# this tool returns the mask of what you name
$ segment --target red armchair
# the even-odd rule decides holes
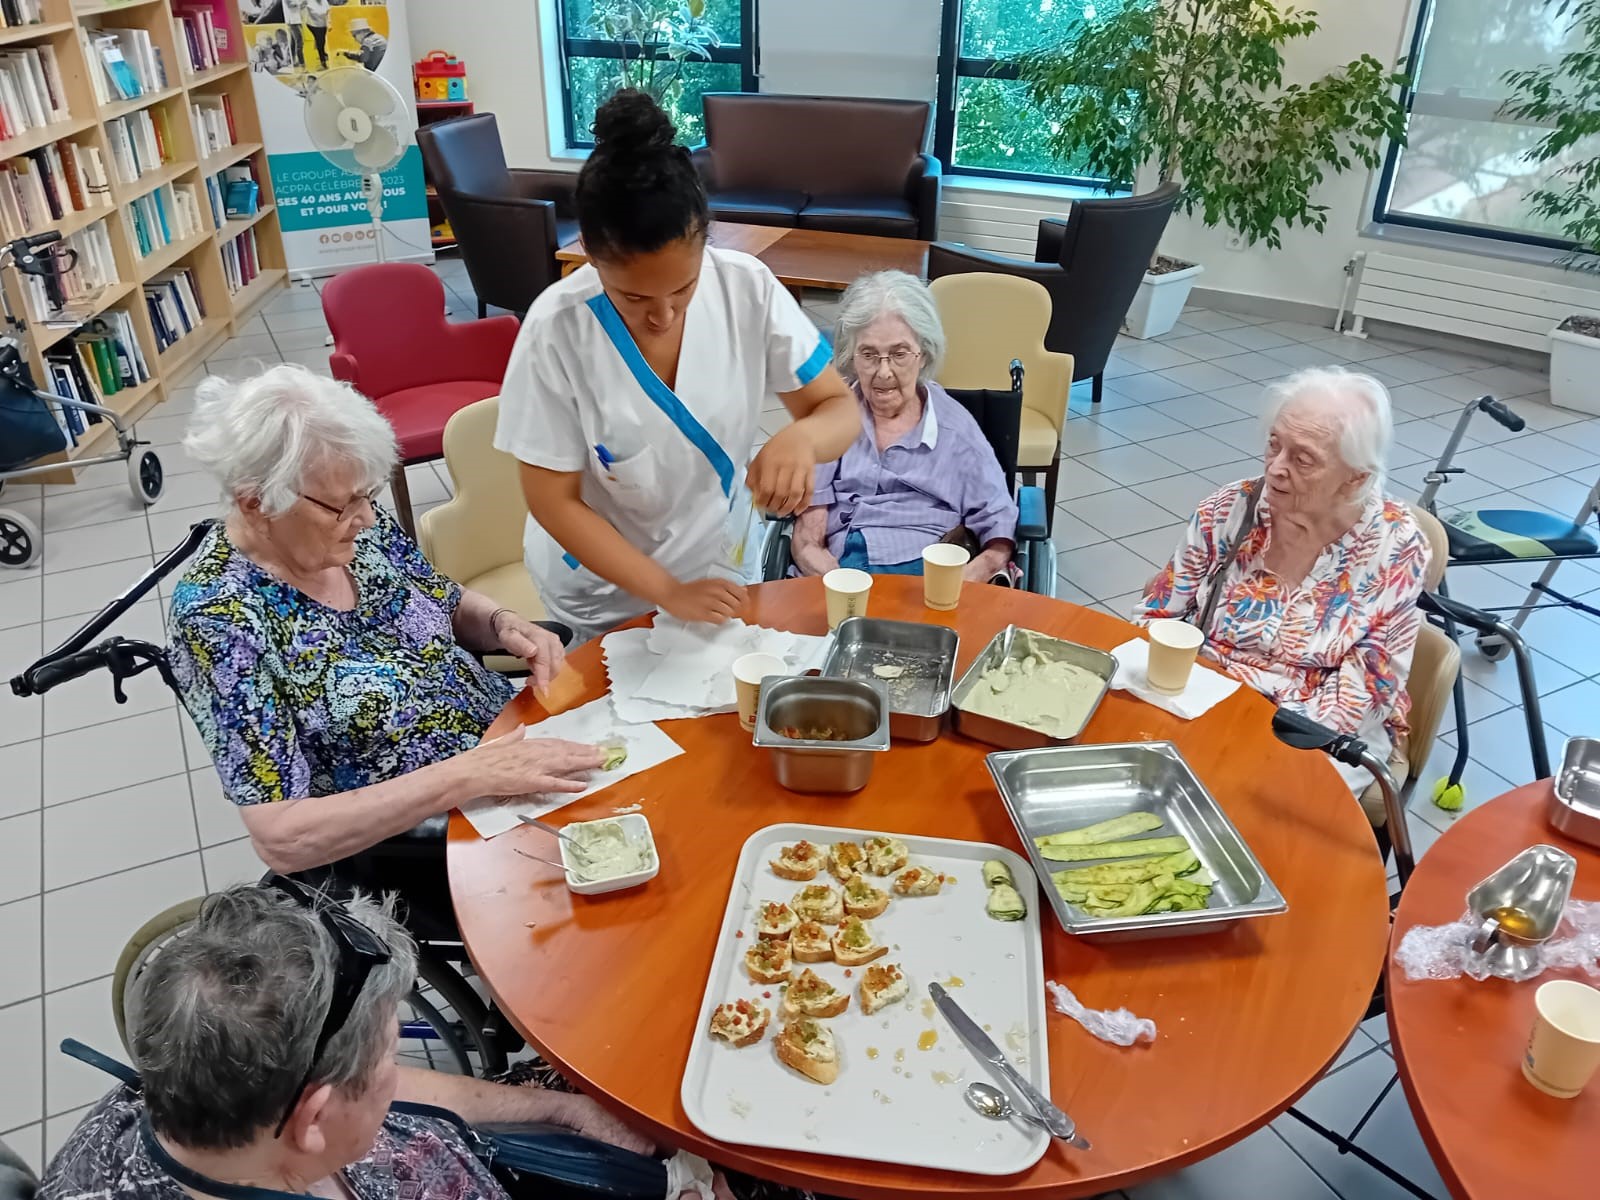
[[[359,267],[333,279],[322,289],[322,307],[335,344],[329,362],[333,377],[348,382],[373,401],[394,428],[401,456],[390,483],[399,522],[414,537],[415,533],[405,469],[407,465],[441,458],[444,426],[455,412],[478,400],[498,395],[519,325],[515,317],[502,316],[457,323],[446,321],[444,285],[431,270],[418,264],[394,263]]]

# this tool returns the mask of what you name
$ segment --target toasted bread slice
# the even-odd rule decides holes
[[[887,953],[887,947],[876,942],[870,929],[859,917],[846,916],[841,927],[834,935],[832,941],[834,960],[844,966],[855,966],[867,963]]]
[[[946,881],[945,875],[920,867],[912,867],[901,872],[896,878],[893,884],[893,890],[898,896],[926,896],[938,894]]]
[[[780,1012],[787,1020],[799,1017],[826,1018],[838,1016],[849,1006],[849,993],[842,992],[807,968],[792,981],[785,992]]]
[[[790,946],[786,940],[759,939],[745,954],[745,968],[754,982],[767,984],[788,981],[791,977]]]
[[[837,925],[844,917],[843,903],[838,891],[825,884],[815,884],[799,890],[791,900],[790,907],[801,920],[817,921],[829,925]]]
[[[790,941],[793,960],[804,963],[831,961],[833,957],[833,950],[828,932],[821,923],[814,921],[803,921],[794,928]]]
[[[789,906],[781,903],[766,903],[762,908],[758,917],[758,934],[760,938],[771,939],[788,939],[799,920]]]
[[[822,848],[803,840],[793,845],[783,847],[777,859],[770,862],[773,871],[781,878],[798,881],[808,881],[814,879],[824,864],[826,854]]]
[[[743,999],[720,1005],[714,1010],[710,1025],[710,1032],[713,1036],[723,1038],[736,1048],[743,1048],[760,1041],[764,1034],[772,1016],[771,1010],[755,1002]]]
[[[870,1015],[890,1005],[905,999],[909,991],[909,982],[897,964],[870,965],[864,973],[859,989],[861,1010],[865,1014]]]
[[[830,1029],[822,1023],[810,1018],[800,1018],[785,1024],[774,1042],[777,1056],[781,1062],[817,1083],[828,1085],[837,1080],[840,1070],[837,1047]]]
[[[889,893],[871,884],[864,876],[856,875],[843,884],[843,904],[847,913],[864,918],[874,918],[883,914],[890,902]]]
[[[908,860],[908,851],[905,843],[897,839],[884,836],[874,836],[865,840],[864,845],[867,868],[874,874],[881,876],[890,875],[904,867]]]
[[[859,843],[847,841],[833,844],[830,848],[828,864],[829,871],[841,882],[847,881],[859,872],[865,860],[865,855]]]

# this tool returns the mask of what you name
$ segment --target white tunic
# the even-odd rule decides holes
[[[589,264],[540,293],[522,325],[502,387],[496,446],[529,465],[559,472],[582,472],[581,499],[632,544],[682,581],[707,577],[727,565],[730,519],[742,525],[750,507],[743,480],[762,410],[813,380],[831,360],[831,348],[795,300],[760,261],[742,253],[707,247],[698,287],[686,313],[675,389],[668,389],[647,363]],[[582,641],[649,610],[649,605],[586,569],[581,562],[530,517],[525,531],[525,559],[552,619],[567,623]]]

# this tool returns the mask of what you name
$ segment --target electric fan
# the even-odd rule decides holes
[[[373,225],[379,263],[385,260],[382,236],[383,191],[380,174],[398,164],[407,148],[415,141],[416,121],[410,105],[390,83],[360,66],[332,68],[309,78],[304,113],[305,128],[315,148],[335,167],[359,178]]]

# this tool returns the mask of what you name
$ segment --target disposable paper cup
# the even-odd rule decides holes
[[[961,546],[945,543],[937,543],[927,547],[923,552],[925,604],[928,608],[941,611],[953,610],[958,607],[963,581],[963,570],[971,558],[969,552]]]
[[[1185,689],[1199,649],[1205,639],[1203,633],[1193,625],[1174,619],[1157,619],[1148,626],[1149,645],[1147,675],[1151,687],[1164,693],[1179,694]]]
[[[872,576],[866,572],[852,568],[837,568],[825,574],[823,580],[826,593],[827,616],[830,630],[836,629],[845,618],[863,616],[867,613],[870,590],[872,586]]]
[[[1558,980],[1542,984],[1535,993],[1536,1013],[1532,1033],[1522,1064],[1523,1075],[1538,1089],[1556,1098],[1574,1098],[1585,1088],[1600,1067],[1600,990],[1576,981]]]
[[[742,728],[754,732],[758,711],[761,681],[766,677],[788,674],[788,668],[783,660],[773,655],[764,653],[753,653],[742,656],[733,663],[732,670],[736,687],[739,721]]]

